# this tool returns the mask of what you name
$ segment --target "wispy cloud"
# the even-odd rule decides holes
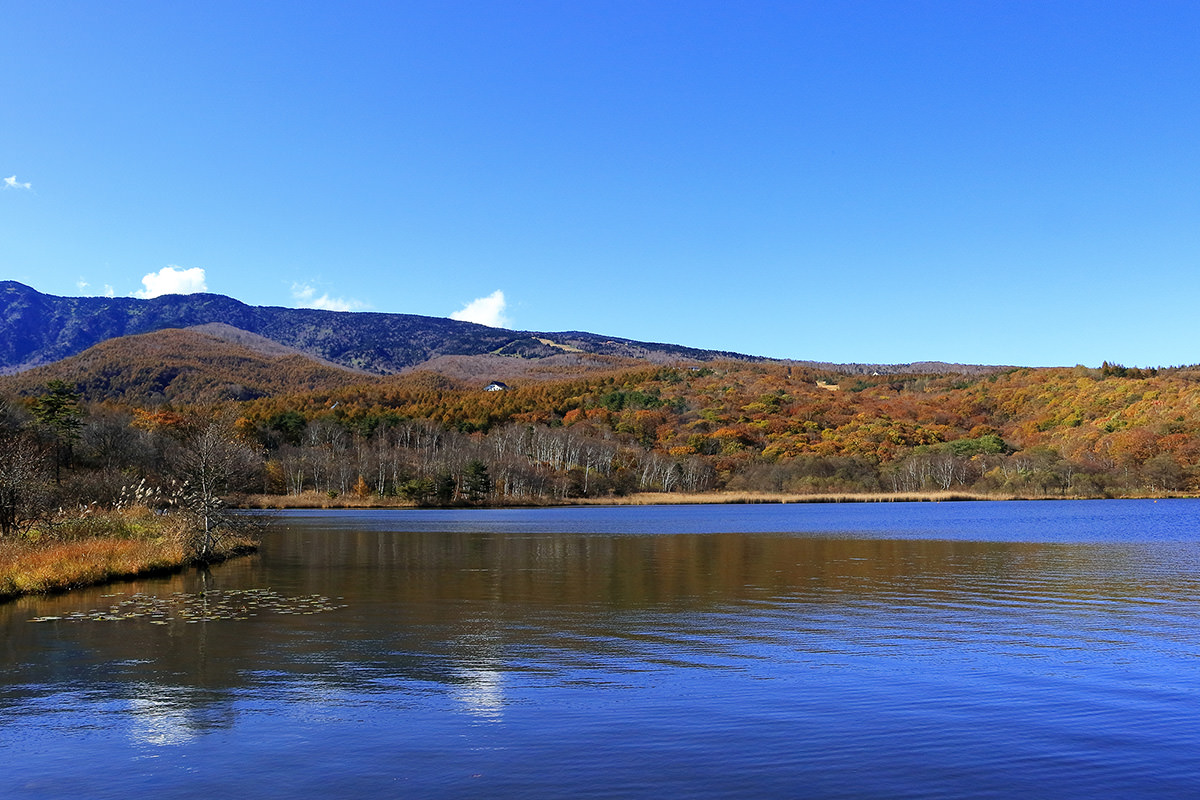
[[[81,277],[76,284],[77,289],[82,293],[91,288],[91,284],[86,279]],[[104,284],[102,295],[110,298],[115,296],[115,290],[110,284]]]
[[[451,313],[449,318],[457,320],[472,322],[492,327],[505,328],[509,327],[512,321],[504,313],[506,309],[506,301],[503,291],[497,290],[490,295],[473,300],[465,305],[461,310]]]
[[[365,303],[354,299],[334,298],[327,293],[317,296],[317,289],[308,284],[293,283],[291,290],[294,302],[301,308],[306,308],[336,311],[350,311],[361,310],[368,307]]]
[[[4,189],[18,189],[31,190],[32,186],[30,182],[19,182],[15,174],[12,176],[4,178]]]
[[[134,296],[145,299],[171,294],[189,294],[207,291],[205,269],[197,267],[185,269],[176,265],[170,265],[155,273],[150,273],[141,278],[145,289],[134,292]]]

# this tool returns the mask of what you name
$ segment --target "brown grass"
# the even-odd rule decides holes
[[[499,506],[618,506],[700,504],[764,504],[896,502],[940,502],[974,500],[1006,500],[1023,499],[1015,495],[982,494],[961,491],[957,492],[868,493],[799,494],[742,492],[670,493],[647,492],[599,498],[570,498],[558,500],[542,500],[526,503],[504,503]],[[315,492],[306,492],[300,495],[251,495],[243,498],[243,507],[278,509],[413,508],[415,504],[396,498],[382,498],[374,495],[364,498],[351,494],[334,497]]]
[[[285,495],[259,494],[242,497],[238,505],[245,508],[280,509],[335,509],[358,508],[362,509],[416,507],[413,503],[394,497],[383,498],[373,494],[363,497],[350,493],[337,495],[332,497],[327,493],[307,491],[299,495]]]
[[[192,562],[192,553],[187,545],[189,533],[184,521],[176,515],[160,515],[146,509],[127,509],[122,511],[96,512],[54,521],[23,536],[0,539],[0,600],[27,594],[54,592],[179,569]],[[226,556],[252,548],[253,543],[239,539],[225,542]]]

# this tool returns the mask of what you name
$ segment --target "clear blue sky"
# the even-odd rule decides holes
[[[929,360],[1036,365],[1200,363],[1195,307],[1200,296],[1200,2],[741,2],[588,0],[500,2],[13,2],[4,5],[0,84],[0,275],[57,295],[152,293],[201,287],[257,305],[311,305],[447,316],[478,299],[473,315],[525,330],[577,330],[787,358],[869,362]]]

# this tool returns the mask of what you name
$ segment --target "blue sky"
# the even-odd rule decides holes
[[[1194,311],[1200,292],[1200,8],[1196,2],[661,2],[606,0],[495,2],[16,2],[5,5],[0,73],[0,275],[55,295],[149,295],[204,288],[257,305],[312,306],[475,318],[529,331],[577,330],[789,358],[853,362],[945,361],[1034,365],[1200,363]]]

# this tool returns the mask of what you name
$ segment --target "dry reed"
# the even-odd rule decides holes
[[[415,507],[415,504],[397,497],[382,497],[375,495],[360,496],[352,493],[334,495],[313,491],[306,491],[298,495],[286,495],[258,494],[241,497],[237,505],[244,508],[279,509],[361,509]]]

